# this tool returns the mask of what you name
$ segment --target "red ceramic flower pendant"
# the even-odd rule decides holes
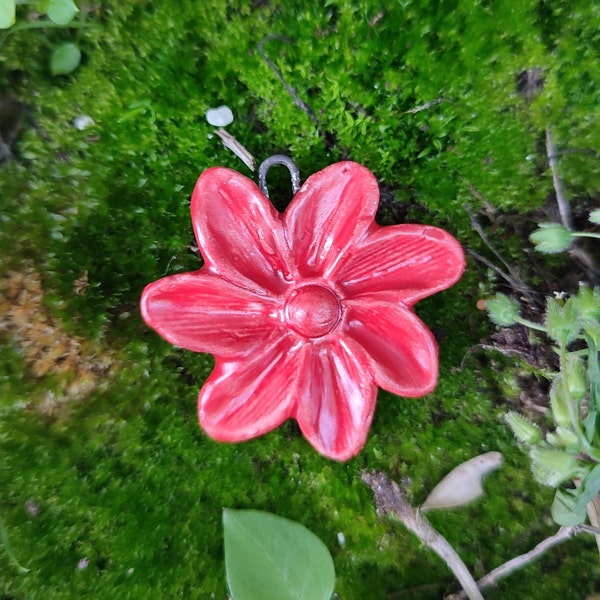
[[[353,457],[364,445],[373,416],[378,386],[401,396],[422,396],[435,388],[438,374],[437,345],[431,332],[411,309],[417,301],[454,284],[464,271],[464,255],[460,244],[444,230],[431,226],[406,224],[382,227],[373,222],[380,196],[377,181],[367,168],[352,162],[339,162],[309,177],[283,214],[278,213],[256,183],[236,172],[222,167],[209,168],[199,178],[192,196],[191,215],[197,242],[205,263],[199,271],[169,276],[148,285],[142,294],[141,309],[144,320],[168,341],[183,348],[215,355],[215,368],[200,391],[198,403],[199,421],[206,433],[219,441],[236,442],[259,436],[290,418],[296,419],[305,437],[323,456],[342,461]]]

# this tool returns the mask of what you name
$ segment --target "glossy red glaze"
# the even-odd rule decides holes
[[[235,442],[261,435],[294,417],[308,440],[323,456],[344,461],[355,455],[365,443],[375,407],[377,385],[400,396],[421,396],[436,386],[438,371],[437,345],[430,331],[411,309],[417,301],[454,284],[464,271],[464,255],[460,244],[446,231],[428,225],[379,226],[373,222],[379,199],[378,184],[369,169],[350,161],[331,165],[308,178],[283,214],[279,214],[253,181],[230,169],[214,167],[201,174],[192,196],[191,215],[197,242],[206,263],[199,271],[168,276],[145,287],[140,306],[145,321],[171,343],[195,351],[215,354],[215,369],[204,384],[198,399],[199,420],[204,430],[216,440]]]

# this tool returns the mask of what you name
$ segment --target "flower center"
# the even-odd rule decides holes
[[[311,284],[295,289],[287,299],[285,310],[285,317],[290,327],[299,334],[311,338],[320,337],[325,335],[331,331],[339,321],[341,314],[340,304],[336,296],[331,290],[324,286]]]

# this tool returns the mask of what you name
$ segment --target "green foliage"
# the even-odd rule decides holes
[[[485,307],[488,312],[488,316],[496,325],[503,326],[511,326],[517,323],[520,317],[520,307],[518,302],[513,298],[504,294],[499,293],[493,298],[485,300]]]
[[[560,361],[559,371],[553,377],[549,396],[551,413],[555,428],[542,439],[536,426],[514,412],[508,415],[507,422],[519,440],[527,446],[534,476],[541,483],[558,489],[552,507],[553,518],[561,525],[579,524],[586,519],[586,506],[600,490],[600,433],[598,425],[600,370],[596,335],[600,326],[600,290],[581,286],[577,295],[566,299],[548,298],[545,319],[545,332],[555,345]],[[584,347],[570,351],[570,346],[577,340]],[[579,487],[573,487],[573,480],[581,481]]]
[[[71,73],[78,67],[81,60],[81,52],[75,44],[71,43],[65,43],[53,50],[50,62],[50,67],[52,75],[65,75]]]
[[[5,29],[11,27],[15,22],[16,17],[15,14],[15,0],[0,0],[0,29]]]
[[[45,414],[38,405],[55,387],[50,377],[34,378],[17,341],[0,331],[0,508],[14,552],[31,573],[19,576],[5,553],[0,553],[0,595],[17,599],[223,597],[227,594],[219,526],[222,507],[256,508],[306,523],[326,544],[337,568],[336,593],[345,600],[388,597],[405,588],[440,583],[421,597],[438,598],[453,584],[447,571],[406,532],[377,518],[370,493],[356,476],[361,468],[382,469],[401,482],[417,505],[449,468],[478,453],[499,449],[507,464],[488,484],[485,500],[458,513],[433,515],[434,525],[456,546],[468,565],[497,564],[528,550],[550,531],[544,517],[552,491],[532,485],[526,462],[501,421],[505,410],[494,384],[500,373],[470,358],[461,372],[459,362],[489,331],[472,307],[480,274],[471,266],[458,287],[418,304],[419,315],[440,335],[440,383],[434,394],[419,400],[398,399],[382,392],[365,451],[348,465],[332,464],[313,453],[292,423],[241,446],[216,444],[200,433],[195,415],[197,390],[212,369],[212,358],[170,348],[142,324],[137,307],[143,285],[168,273],[192,270],[202,264],[190,250],[189,198],[197,175],[217,163],[251,174],[213,135],[203,116],[207,108],[227,103],[236,117],[228,129],[259,161],[278,151],[292,155],[305,176],[344,156],[365,163],[380,178],[393,206],[406,206],[408,217],[444,226],[468,245],[478,246],[462,206],[477,191],[493,209],[528,210],[543,202],[552,186],[538,137],[551,124],[561,149],[578,150],[560,156],[566,183],[584,201],[598,190],[597,158],[586,151],[597,146],[599,120],[591,118],[600,102],[592,74],[597,72],[598,9],[581,0],[569,5],[533,2],[402,2],[388,8],[367,0],[291,3],[209,0],[109,2],[86,4],[71,25],[102,23],[102,29],[43,28],[42,32],[17,31],[23,15],[1,39],[0,83],[30,109],[31,119],[14,145],[16,159],[2,165],[0,236],[2,274],[27,262],[43,275],[45,305],[71,332],[106,344],[123,361],[117,376],[85,397],[69,401],[58,397],[59,414]],[[564,553],[549,556],[492,592],[490,598],[548,598],[592,593],[597,570],[594,549],[575,539]],[[70,77],[51,77],[45,65],[52,48],[71,41],[84,50],[85,59]],[[542,65],[547,82],[529,104],[514,91],[517,71]],[[263,51],[316,116],[318,125],[299,107],[258,52],[258,43],[270,34],[286,36],[265,41]],[[288,177],[270,184],[274,199],[290,197]],[[585,333],[598,344],[597,317],[589,313]],[[86,130],[75,129],[72,121],[85,114],[94,120]],[[89,286],[79,295],[73,285],[87,270]],[[582,427],[589,438],[597,423],[588,414]],[[594,364],[585,360],[592,398]],[[571,430],[568,401],[563,396],[566,425]],[[553,433],[567,444],[570,436],[557,427]]]
[[[42,13],[47,13],[51,21],[59,25],[66,25],[72,20],[79,11],[79,10],[73,0],[42,0],[36,3],[37,10]]]
[[[224,540],[228,588],[234,600],[329,600],[333,592],[335,577],[333,562],[330,553],[320,539],[300,524],[269,513],[252,510],[240,510],[224,509],[223,514]]]
[[[535,245],[537,250],[541,252],[550,254],[563,252],[568,249],[573,240],[573,235],[568,229],[561,225],[556,223],[541,223],[536,231],[530,235],[530,239]]]

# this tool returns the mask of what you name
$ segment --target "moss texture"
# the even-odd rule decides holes
[[[599,197],[600,123],[597,119],[600,9],[591,2],[499,1],[396,2],[388,7],[366,0],[288,2],[112,1],[82,7],[82,16],[101,29],[32,30],[0,35],[0,89],[26,106],[23,131],[13,147],[15,159],[0,166],[0,245],[3,304],[0,359],[0,510],[16,554],[31,572],[19,576],[5,553],[0,552],[0,598],[14,599],[227,597],[222,551],[221,508],[261,508],[301,522],[322,538],[335,557],[337,596],[343,600],[387,598],[406,588],[416,588],[407,598],[438,598],[456,588],[449,571],[399,525],[376,517],[370,490],[359,480],[360,469],[381,469],[402,483],[415,504],[454,466],[480,452],[500,450],[506,466],[486,482],[487,496],[469,507],[430,516],[433,523],[452,542],[477,577],[555,531],[548,517],[552,491],[538,486],[502,418],[507,409],[502,384],[504,362],[486,360],[470,350],[493,329],[474,305],[495,279],[474,261],[457,287],[419,304],[418,311],[440,338],[441,368],[438,390],[424,399],[408,400],[381,393],[369,440],[361,455],[344,465],[316,456],[292,422],[251,443],[220,445],[204,437],[196,422],[196,393],[212,367],[212,358],[171,348],[142,323],[137,306],[142,287],[165,274],[198,269],[188,211],[190,194],[199,172],[212,165],[225,165],[252,174],[214,135],[203,117],[207,108],[227,103],[237,117],[228,129],[259,161],[280,151],[293,157],[305,176],[343,157],[366,164],[379,177],[388,202],[383,220],[395,211],[445,227],[476,252],[486,253],[462,206],[467,201],[477,213],[503,210],[520,214],[545,202],[553,186],[544,155],[544,130],[549,126],[566,154],[560,165],[571,195],[584,205]],[[583,598],[600,584],[594,540],[581,538],[565,544],[485,595],[491,599]],[[48,49],[65,40],[78,41],[84,62],[70,77],[49,76]],[[516,74],[532,67],[544,68],[545,88],[529,102],[515,91]],[[259,47],[315,115],[300,109],[261,55]],[[516,265],[528,262],[520,241],[508,238],[501,242]],[[287,179],[273,171],[271,197],[289,197]],[[80,115],[91,116],[95,124],[80,132],[72,123]],[[81,349],[70,362],[56,349],[60,344]]]

